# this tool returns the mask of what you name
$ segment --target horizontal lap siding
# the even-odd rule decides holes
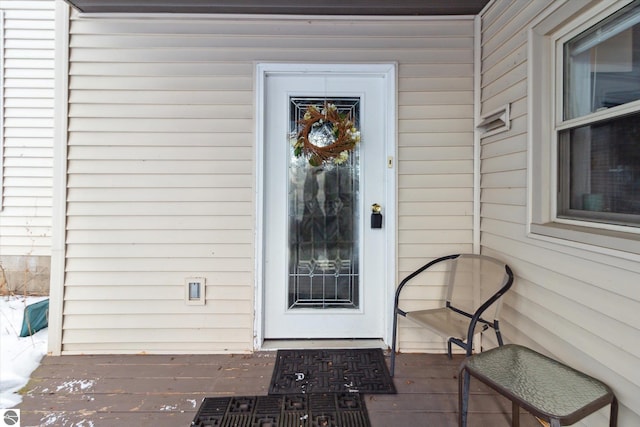
[[[400,62],[399,73],[398,206],[398,276],[400,280],[429,260],[445,254],[472,251],[473,195],[473,39],[468,37],[462,62],[450,55],[444,56],[439,52],[426,57],[418,64]],[[445,351],[445,346],[441,338],[400,319],[399,344],[400,351]],[[400,303],[406,309],[430,308],[440,304],[443,297],[439,279],[414,284],[416,288],[405,288],[405,300]],[[440,48],[446,51],[452,42],[442,37]],[[474,24],[469,20],[463,30],[470,35]]]
[[[470,250],[472,237],[473,20],[262,20],[201,18],[145,19],[75,17],[71,21],[67,246],[63,346],[64,352],[200,352],[249,351],[253,347],[255,266],[255,163],[254,70],[256,62],[398,62],[399,66],[399,191],[399,277],[403,277],[427,259],[451,251]],[[185,306],[182,281],[185,276],[207,277],[207,305]],[[409,327],[402,330],[402,347],[408,349],[443,348],[441,342]]]
[[[4,18],[2,26],[4,40],[3,53],[3,97],[1,101],[4,115],[3,143],[3,157],[0,161],[1,184],[0,221],[0,256],[50,256],[52,199],[53,130],[54,104],[53,100],[54,84],[54,1],[24,1],[16,2],[6,1],[0,5]]]
[[[637,397],[640,393],[640,377],[636,368],[640,363],[639,339],[640,325],[637,314],[640,309],[640,297],[636,285],[640,279],[640,268],[636,262],[530,239],[526,236],[527,206],[527,33],[531,20],[551,2],[511,2],[499,0],[493,3],[482,18],[482,111],[486,112],[511,102],[512,130],[482,139],[481,240],[483,252],[503,258],[511,264],[517,277],[513,290],[505,298],[502,327],[507,340],[531,346],[605,381],[613,388],[621,402],[619,426],[628,427],[640,425]],[[581,425],[592,426],[607,425],[608,408],[586,419]]]
[[[223,58],[206,60],[200,55],[213,50],[208,44],[190,51],[196,41],[184,34],[161,34],[168,23],[155,23],[149,30],[152,34],[126,34],[138,26],[134,21],[109,21],[115,28],[103,28],[100,20],[82,19],[71,22],[71,41],[68,175],[67,266],[63,350],[69,352],[201,352],[250,351],[253,332],[254,201],[253,66],[251,62],[228,63]],[[207,278],[206,306],[187,306],[184,301],[184,277],[199,276]],[[115,29],[123,24],[127,31]]]

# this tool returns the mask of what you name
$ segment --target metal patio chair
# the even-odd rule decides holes
[[[456,344],[466,350],[466,356],[472,355],[474,335],[490,328],[494,329],[499,345],[503,346],[503,342],[499,327],[499,317],[502,300],[501,296],[511,287],[514,278],[513,273],[509,266],[500,260],[488,256],[471,254],[454,254],[438,258],[424,265],[402,280],[396,291],[393,318],[393,337],[391,359],[391,375],[394,376],[398,322],[398,316],[402,316],[446,339],[449,359],[452,354],[452,344]],[[419,293],[427,294],[435,291],[445,291],[445,298],[430,297],[438,302],[438,308],[423,309],[425,301],[430,295],[420,297]],[[411,298],[406,298],[403,304],[406,308],[400,309],[399,304],[403,291],[407,292],[411,288]]]

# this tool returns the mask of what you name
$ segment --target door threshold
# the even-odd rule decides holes
[[[335,349],[358,348],[379,348],[386,350],[389,348],[382,339],[292,339],[288,340],[280,339],[265,339],[261,346],[260,350],[265,351],[284,349]]]

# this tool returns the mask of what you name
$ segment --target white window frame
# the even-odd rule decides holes
[[[528,121],[528,236],[534,238],[570,246],[637,260],[640,255],[640,227],[634,227],[562,218],[556,216],[557,211],[558,131],[587,121],[584,117],[563,122],[561,105],[563,101],[562,90],[562,44],[634,0],[614,0],[596,1],[585,2],[559,1],[552,3],[532,24],[529,30],[528,60]],[[635,102],[588,115],[588,121],[615,116],[624,112],[638,111],[640,103]]]

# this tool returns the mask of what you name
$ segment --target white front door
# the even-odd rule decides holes
[[[388,175],[392,170],[392,158],[388,154],[388,98],[386,76],[348,73],[274,73],[266,76],[264,86],[264,145],[263,286],[264,339],[384,338],[387,312],[388,270],[388,239],[394,226],[393,218],[387,214],[385,203],[389,200]],[[329,104],[335,105],[342,114],[351,116],[361,134],[361,140],[344,163],[329,161],[319,164],[302,155],[297,156],[291,140],[300,129],[300,121],[311,105],[320,109]],[[308,137],[318,146],[331,143],[331,132],[317,125]],[[382,228],[371,228],[371,208],[372,204],[382,205]]]

